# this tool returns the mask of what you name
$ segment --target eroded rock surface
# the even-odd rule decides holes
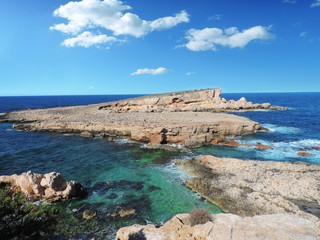
[[[70,181],[66,180],[62,177],[60,173],[53,172],[45,174],[39,174],[29,171],[20,175],[15,174],[13,175],[6,175],[0,176],[0,182],[11,182],[13,190],[21,191],[29,200],[34,201],[42,199],[52,202],[70,199],[79,199],[87,196],[87,192],[82,185],[74,181]]]
[[[256,104],[249,102],[243,97],[237,101],[231,100],[227,101],[223,98],[221,98],[221,89],[201,89],[199,90],[185,91],[150,95],[142,97],[107,103],[100,106],[99,109],[115,112],[169,112],[192,111],[198,112],[205,111],[212,111],[217,112],[235,110],[246,110],[269,109],[271,105],[270,103]]]
[[[117,233],[116,240],[142,239],[151,240],[236,240],[267,240],[265,239],[290,240],[296,239],[303,240],[309,240],[318,239],[319,236],[316,227],[315,221],[309,220],[286,214],[263,215],[243,218],[237,215],[229,214],[215,214],[213,220],[201,225],[191,226],[189,220],[189,214],[178,214],[159,228],[149,224],[145,226],[137,225],[121,228]]]
[[[259,161],[243,160],[228,158],[219,158],[209,155],[183,161],[177,161],[183,169],[195,176],[195,177],[188,179],[186,185],[210,201],[216,204],[225,211],[237,214],[249,216],[265,214],[286,213],[313,220],[320,217],[320,165],[314,165],[300,162],[296,163],[269,161]]]
[[[133,112],[119,113],[98,110],[98,105],[91,105],[87,106],[67,107],[60,108],[44,109],[27,110],[8,113],[0,117],[0,122],[29,122],[26,124],[14,124],[14,129],[28,131],[46,131],[76,133],[86,132],[86,136],[92,136],[87,132],[107,136],[117,136],[127,138],[134,141],[146,143],[163,144],[184,144],[189,147],[200,146],[205,143],[209,143],[217,136],[236,136],[253,132],[263,128],[256,122],[252,121],[247,118],[224,113],[200,112],[173,112],[151,113],[137,113]]]

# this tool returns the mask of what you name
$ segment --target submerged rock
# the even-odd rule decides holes
[[[60,173],[53,172],[45,174],[39,174],[29,171],[18,176],[16,174],[9,176],[5,175],[0,177],[0,182],[11,182],[12,188],[16,190],[20,190],[26,197],[33,201],[37,200],[42,199],[52,202],[70,199],[79,199],[83,198],[87,196],[87,192],[82,185],[73,181],[69,181],[64,179]]]
[[[97,215],[97,212],[95,211],[89,210],[91,209],[86,209],[83,213],[83,219],[85,219],[89,220],[93,218]]]
[[[307,152],[298,152],[297,155],[302,156],[310,156],[311,154]]]
[[[265,215],[243,218],[237,215],[229,214],[215,214],[213,220],[201,225],[190,226],[189,218],[189,214],[178,214],[159,228],[150,224],[145,226],[139,225],[135,225],[119,229],[116,236],[116,240],[124,240],[135,239],[133,236],[140,236],[136,239],[154,240],[174,240],[178,239],[185,240],[213,240],[241,240],[264,239],[293,240],[291,239],[307,240],[318,239],[317,234],[316,223],[313,221],[286,214],[281,214]]]

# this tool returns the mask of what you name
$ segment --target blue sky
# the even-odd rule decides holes
[[[48,1],[32,0],[2,0],[0,4],[0,27],[1,31],[0,44],[0,96],[19,95],[56,95],[154,93],[203,88],[222,88],[224,92],[297,92],[320,91],[320,0],[259,0],[175,0],[138,0],[134,1],[104,0],[63,1],[53,0]]]

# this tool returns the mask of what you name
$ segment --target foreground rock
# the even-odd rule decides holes
[[[87,192],[81,184],[71,181],[66,180],[62,177],[60,173],[53,172],[42,175],[28,171],[27,173],[23,173],[20,175],[15,174],[10,176],[0,176],[0,182],[9,182],[12,184],[12,188],[16,191],[21,191],[29,200],[34,201],[43,199],[52,202],[70,199],[79,199],[87,196]]]
[[[316,225],[317,223],[313,221],[286,214],[263,215],[261,216],[247,217],[241,218],[240,216],[231,214],[215,214],[213,220],[201,225],[191,226],[189,220],[189,214],[179,214],[174,217],[158,229],[153,225],[149,225],[143,226],[139,225],[135,225],[128,227],[121,228],[117,233],[116,240],[142,239],[151,240],[203,240],[207,239],[222,240],[266,240],[264,239],[291,240],[295,239],[306,240],[318,239],[320,236]]]
[[[99,109],[115,112],[168,112],[193,111],[197,112],[208,111],[219,112],[237,110],[247,110],[270,109],[271,103],[255,104],[251,102],[247,102],[244,97],[237,101],[231,100],[227,101],[223,98],[221,98],[221,89],[199,89],[201,90],[184,91],[150,95],[137,98],[130,99],[107,103],[100,106]]]
[[[204,156],[184,161],[177,161],[183,169],[195,176],[187,181],[186,185],[190,188],[197,192],[203,197],[216,204],[225,211],[237,214],[249,216],[265,214],[286,213],[313,220],[320,216],[320,190],[319,186],[320,178],[320,165],[313,165],[306,163],[297,163],[266,161],[253,161],[225,158],[219,158],[211,156]]]

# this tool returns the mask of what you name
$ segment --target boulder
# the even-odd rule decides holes
[[[69,181],[64,179],[60,173],[53,172],[45,174],[39,174],[29,171],[18,176],[16,174],[9,176],[0,176],[0,182],[12,182],[12,188],[16,190],[20,190],[26,197],[32,201],[40,200],[43,199],[52,202],[70,199],[78,199],[83,198],[87,196],[87,192],[82,185],[73,181]]]
[[[80,135],[82,137],[89,138],[93,138],[94,136],[94,134],[88,131],[83,131],[85,132],[81,132]]]
[[[271,149],[271,147],[266,145],[260,144],[262,143],[256,142],[258,143],[254,146],[260,150],[266,150]]]
[[[302,156],[310,156],[311,154],[307,152],[298,152],[297,155]]]

